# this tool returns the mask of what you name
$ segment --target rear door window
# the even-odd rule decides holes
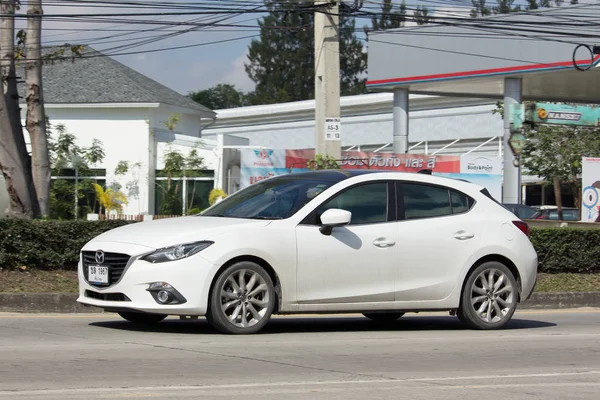
[[[406,220],[448,216],[457,214],[464,213],[470,210],[474,203],[473,199],[463,193],[446,187],[415,183],[403,183],[397,186],[400,186],[399,194],[403,202],[403,215]]]

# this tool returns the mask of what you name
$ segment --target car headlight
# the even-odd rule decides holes
[[[210,241],[200,241],[186,244],[182,244],[170,247],[159,249],[150,254],[143,257],[140,259],[152,263],[158,263],[179,260],[193,255],[205,249],[215,242]]]

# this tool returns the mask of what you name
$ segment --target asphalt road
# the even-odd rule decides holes
[[[276,317],[261,334],[249,336],[228,336],[215,333],[203,319],[195,321],[166,320],[153,329],[139,329],[112,314],[72,315],[0,314],[0,399],[43,399],[47,400],[148,398],[213,399],[455,399],[600,399],[600,308],[552,311],[526,311],[517,313],[506,330],[483,332],[464,329],[457,319],[443,314],[408,314],[391,326],[378,325],[360,316]]]

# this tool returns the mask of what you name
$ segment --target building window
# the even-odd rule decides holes
[[[155,195],[155,208],[154,213],[157,215],[193,215],[209,207],[208,197],[210,192],[214,186],[214,171],[203,170],[201,171],[186,171],[190,176],[169,178],[163,170],[156,170]]]
[[[50,205],[50,217],[54,219],[68,220],[71,219],[86,219],[88,213],[100,213],[100,206],[96,199],[96,193],[92,183],[96,183],[103,187],[106,185],[106,169],[62,169],[54,172],[51,178]]]

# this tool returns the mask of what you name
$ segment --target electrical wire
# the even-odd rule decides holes
[[[309,28],[308,26],[296,27],[259,26],[240,23],[226,23],[222,18],[229,20],[244,15],[261,15],[270,10],[263,2],[253,2],[230,0],[194,2],[168,2],[128,1],[120,2],[101,0],[46,0],[46,6],[62,7],[67,6],[95,6],[108,9],[117,5],[130,11],[137,9],[155,9],[161,12],[127,14],[107,12],[101,13],[48,13],[41,16],[47,21],[65,23],[105,24],[118,22],[114,27],[131,26],[131,30],[123,29],[111,35],[80,40],[85,44],[91,45],[122,44],[105,49],[108,55],[122,55],[161,51],[220,43],[254,37],[259,35],[250,35],[218,41],[211,41],[182,46],[167,47],[129,52],[133,48],[146,46],[161,40],[167,40],[194,32],[224,32],[261,31],[267,29],[290,31]],[[492,38],[500,40],[541,40],[579,45],[578,39],[599,39],[600,35],[593,33],[593,27],[600,25],[600,20],[590,20],[586,21],[565,19],[565,12],[558,18],[554,15],[545,15],[548,10],[541,9],[534,12],[520,12],[522,14],[553,19],[553,24],[546,21],[505,21],[511,14],[498,15],[488,18],[473,18],[457,13],[446,12],[442,18],[430,14],[432,24],[386,32],[391,34],[475,38]],[[354,11],[351,15],[338,13],[338,16],[362,19],[380,18],[382,1],[364,0],[363,9]],[[277,12],[301,13],[328,12],[311,4],[301,8],[281,6]],[[465,10],[469,8],[468,1],[427,0],[423,2],[429,4],[447,4],[462,3]],[[111,32],[109,27],[88,28],[76,32]],[[431,26],[442,26],[450,29],[430,33],[426,28]],[[473,31],[472,33],[458,33],[451,30],[457,26]],[[171,20],[184,16],[200,16],[197,18],[180,21]],[[416,22],[415,17],[403,16],[405,22]],[[577,7],[564,7],[568,9],[589,7],[594,5],[584,4]],[[156,26],[152,28],[135,29],[134,26]],[[355,32],[359,34],[363,30],[356,27]],[[399,17],[392,14],[389,18],[393,20]],[[407,7],[407,11],[415,11],[416,9]],[[257,21],[256,16],[247,21]]]

